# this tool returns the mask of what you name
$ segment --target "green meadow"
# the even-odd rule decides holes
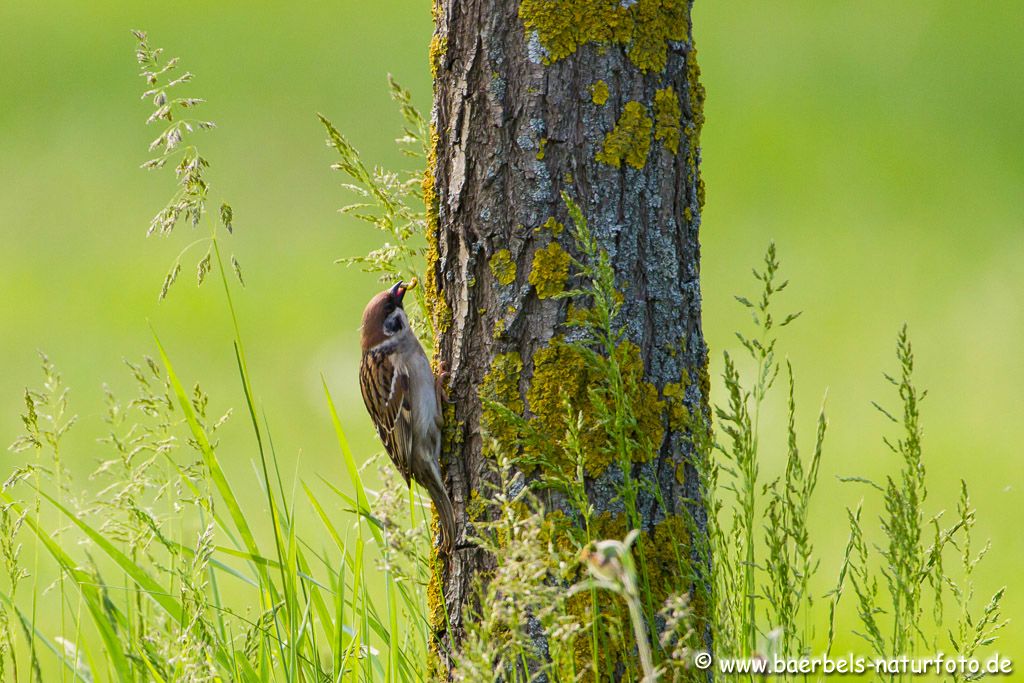
[[[0,3],[0,447],[21,434],[24,390],[42,383],[38,350],[50,356],[70,388],[70,412],[78,416],[61,449],[78,494],[104,456],[104,387],[131,396],[134,380],[122,361],[158,356],[155,331],[187,388],[200,381],[214,416],[233,408],[233,416],[217,433],[220,460],[257,537],[273,537],[266,497],[257,485],[259,460],[232,347],[233,330],[215,277],[196,290],[193,253],[167,299],[158,301],[161,282],[178,253],[196,238],[181,224],[169,238],[146,237],[146,226],[173,191],[172,173],[140,170],[151,137],[130,29],[140,28],[197,75],[189,90],[208,100],[200,113],[219,127],[198,134],[216,196],[232,202],[235,232],[220,245],[238,258],[246,283],[234,300],[258,404],[307,542],[323,528],[301,489],[305,482],[341,517],[342,500],[329,497],[329,484],[351,493],[320,378],[326,379],[357,461],[381,450],[357,389],[359,317],[366,300],[382,286],[370,275],[334,262],[380,246],[383,236],[336,209],[350,202],[316,116],[320,111],[345,133],[369,163],[410,169],[394,144],[403,122],[387,91],[388,72],[411,91],[424,113],[431,107],[427,48],[432,26],[427,3],[379,2],[229,3]],[[749,314],[732,297],[755,289],[750,272],[773,239],[790,283],[779,307],[804,313],[782,333],[779,349],[796,369],[798,426],[810,449],[818,410],[825,395],[829,425],[810,525],[820,563],[820,593],[831,589],[847,542],[846,510],[864,499],[864,526],[877,541],[881,498],[867,486],[838,481],[848,475],[883,480],[899,466],[881,439],[894,429],[871,404],[896,402],[882,372],[896,373],[895,336],[906,321],[915,348],[917,384],[929,391],[921,408],[929,492],[925,510],[954,512],[963,479],[979,514],[974,538],[993,542],[975,577],[981,599],[1007,584],[1002,614],[1013,619],[993,648],[1024,662],[1024,532],[1024,353],[1024,5],[1017,2],[725,2],[697,0],[694,23],[707,102],[702,148],[707,201],[701,227],[704,324],[716,379]],[[785,468],[786,407],[780,393],[763,415],[762,476],[769,481]],[[866,649],[850,632],[859,625],[846,602],[834,652]],[[26,458],[4,451],[3,478]],[[37,626],[52,638],[62,626],[44,616]],[[38,582],[44,587],[59,574],[44,562]],[[366,471],[366,485],[376,487],[375,470]]]

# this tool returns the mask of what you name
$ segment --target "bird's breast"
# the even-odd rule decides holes
[[[438,405],[435,387],[435,379],[427,357],[417,341],[414,348],[407,348],[396,354],[395,360],[409,376],[409,399],[412,415],[413,430],[419,438],[430,436],[436,430],[436,418],[440,409]]]

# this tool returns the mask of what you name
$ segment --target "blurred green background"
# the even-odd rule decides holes
[[[930,510],[954,509],[960,478],[966,479],[979,510],[978,537],[992,537],[993,550],[976,577],[985,594],[1009,583],[1005,614],[1024,617],[1021,444],[1024,438],[1024,86],[1024,4],[1014,1],[706,2],[695,7],[695,28],[708,98],[702,150],[708,200],[702,226],[705,331],[718,369],[722,350],[736,346],[732,332],[749,321],[731,296],[754,291],[750,270],[774,238],[791,282],[782,306],[805,312],[780,343],[796,366],[801,424],[808,448],[817,407],[826,388],[831,421],[814,524],[824,577],[834,577],[847,533],[844,509],[866,496],[872,521],[878,509],[869,490],[836,482],[835,474],[882,478],[897,465],[880,440],[889,427],[869,402],[895,403],[881,372],[895,370],[894,339],[901,322],[908,321],[918,356],[918,379],[931,392],[923,407]],[[159,332],[185,381],[201,378],[216,411],[234,405],[237,416],[223,436],[222,458],[235,477],[251,477],[254,446],[245,426],[229,331],[218,287],[193,288],[190,260],[167,302],[156,302],[163,275],[191,234],[181,226],[170,240],[144,237],[149,219],[172,193],[171,174],[139,171],[150,138],[129,28],[141,28],[198,76],[187,93],[208,98],[201,115],[220,125],[199,139],[215,189],[235,207],[236,234],[230,241],[248,280],[238,305],[257,391],[270,420],[279,454],[302,477],[345,481],[319,383],[325,373],[357,454],[379,450],[356,388],[358,313],[376,287],[374,278],[332,262],[377,246],[380,235],[335,211],[347,201],[314,113],[323,111],[374,163],[407,165],[393,145],[401,121],[384,84],[391,71],[428,111],[430,91],[426,52],[431,29],[428,4],[379,0],[374,2],[0,3],[0,442],[17,436],[24,387],[39,384],[37,348],[51,355],[72,388],[72,409],[81,416],[65,456],[84,474],[102,457],[102,386],[132,390],[120,360],[155,353],[149,323]],[[765,476],[775,476],[784,454],[779,409],[769,413]],[[998,649],[1024,659],[1024,631],[1016,623]],[[259,517],[261,500],[253,486],[248,508]]]

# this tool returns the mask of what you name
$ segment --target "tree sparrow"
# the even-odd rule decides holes
[[[363,399],[388,454],[408,485],[413,479],[427,490],[440,516],[441,526],[440,548],[447,553],[451,552],[455,542],[456,526],[454,508],[443,483],[439,465],[443,420],[442,406],[445,396],[440,378],[435,378],[424,350],[412,330],[403,307],[403,297],[416,283],[415,278],[409,285],[401,281],[373,297],[364,309],[361,331],[362,357],[359,376]]]

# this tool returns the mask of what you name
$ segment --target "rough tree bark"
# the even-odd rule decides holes
[[[641,491],[638,505],[646,535],[655,534],[659,524],[689,513],[699,535],[705,530],[695,466],[695,433],[707,418],[707,350],[702,336],[698,231],[703,200],[698,148],[703,100],[690,21],[690,0],[436,0],[431,59],[435,77],[431,156],[425,181],[430,251],[426,285],[438,332],[437,355],[449,367],[452,404],[446,419],[445,477],[465,527],[467,505],[494,469],[482,447],[480,391],[497,370],[513,377],[511,405],[529,419],[542,419],[535,382],[544,362],[547,382],[559,383],[554,366],[572,367],[572,359],[561,354],[567,314],[586,304],[552,296],[575,283],[564,254],[576,253],[561,192],[576,200],[602,248],[610,254],[624,302],[619,322],[626,330],[623,359],[634,359],[650,404],[655,422],[643,425],[658,441],[654,460],[634,463],[634,476],[657,483],[664,505],[649,491]],[[464,611],[471,600],[471,581],[494,560],[478,549],[461,548],[438,576],[451,622],[449,633],[433,593],[434,627],[437,640],[455,648],[464,635]],[[587,494],[608,531],[625,529],[622,504],[614,498],[622,473],[615,463],[596,463],[587,468]]]

